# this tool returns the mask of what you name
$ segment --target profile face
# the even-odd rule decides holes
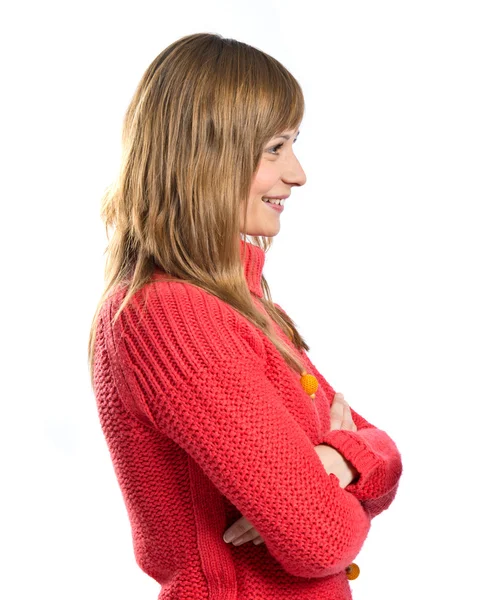
[[[277,235],[280,229],[280,221],[282,210],[290,199],[284,200],[283,205],[273,205],[263,200],[263,198],[274,196],[289,197],[292,191],[291,187],[304,185],[307,177],[293,151],[293,145],[299,133],[298,129],[285,131],[271,139],[265,147],[257,170],[253,177],[248,204],[247,223],[245,233],[243,229],[243,212],[241,213],[240,232],[253,236],[264,236],[271,237]]]

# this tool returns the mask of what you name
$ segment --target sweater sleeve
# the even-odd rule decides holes
[[[361,501],[371,518],[376,516],[389,507],[395,497],[403,467],[399,450],[394,442],[385,431],[377,428],[351,408],[351,413],[358,432],[346,430],[332,430],[325,433],[320,442],[335,448],[347,460],[353,465],[358,472],[357,482],[347,485],[346,490],[354,495]],[[329,400],[330,408],[335,395],[335,391],[306,354],[314,373]],[[283,313],[287,314],[285,310],[278,304],[274,303]]]
[[[337,478],[328,476],[309,438],[286,408],[265,372],[265,347],[254,327],[228,304],[194,286],[179,281],[148,285],[147,308],[140,305],[138,291],[122,312],[111,333],[113,350],[117,359],[123,402],[136,417],[171,439],[191,455],[218,489],[253,525],[263,538],[270,553],[288,573],[308,578],[328,576],[343,571],[358,554],[369,532],[371,521],[369,515],[355,495],[340,487]]]
[[[343,430],[332,430],[325,433],[320,443],[334,447],[347,460],[355,467],[359,475],[355,483],[347,485],[346,489],[360,500],[372,518],[387,508],[395,497],[403,467],[400,453],[394,441],[382,430],[377,428],[351,408],[352,418],[357,427],[357,431]],[[315,369],[314,373],[330,400],[330,406],[336,392],[320,373]]]

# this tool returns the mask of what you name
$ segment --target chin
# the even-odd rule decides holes
[[[254,228],[250,229],[250,227],[246,233],[246,235],[253,236],[273,237],[276,236],[279,232],[279,228],[276,229],[272,228]]]

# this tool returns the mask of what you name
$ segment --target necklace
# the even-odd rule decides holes
[[[305,370],[301,373],[300,382],[305,392],[311,397],[312,401],[314,401],[316,392],[319,386],[319,383],[316,377],[308,373]],[[359,566],[355,563],[351,563],[346,569],[346,575],[348,580],[352,580],[356,579],[359,575],[360,571]]]
[[[301,373],[300,382],[304,390],[312,399],[314,401],[316,392],[319,386],[319,383],[316,377],[308,373],[305,370]]]

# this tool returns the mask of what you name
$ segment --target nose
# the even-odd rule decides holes
[[[304,171],[300,163],[293,153],[288,159],[286,163],[282,178],[287,184],[301,186],[305,184],[307,179]]]

